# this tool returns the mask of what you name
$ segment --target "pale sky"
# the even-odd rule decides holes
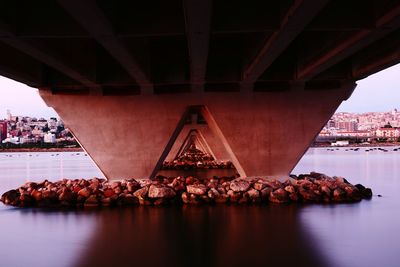
[[[339,107],[337,111],[357,112],[380,111],[388,111],[394,108],[400,109],[400,64],[399,64],[357,82],[358,85],[352,96]],[[54,110],[48,107],[40,97],[37,89],[32,88],[4,77],[0,76],[0,119],[5,118],[7,109],[9,109],[13,115],[27,116],[40,118],[41,117],[47,118],[51,117],[58,116]]]

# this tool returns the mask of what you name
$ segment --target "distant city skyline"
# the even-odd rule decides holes
[[[340,105],[337,112],[378,112],[387,111],[395,108],[400,109],[400,63],[394,66],[357,82],[358,85],[351,97]],[[9,109],[13,115],[49,118],[52,117],[59,117],[57,113],[51,108],[46,105],[39,95],[38,90],[23,84],[4,77],[0,76],[0,119],[6,118],[6,113]]]

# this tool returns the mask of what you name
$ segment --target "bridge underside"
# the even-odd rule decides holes
[[[44,0],[40,1],[0,1],[0,74],[40,89],[40,93],[47,104],[55,109],[107,177],[111,179],[154,176],[177,134],[183,116],[190,106],[201,106],[213,136],[219,140],[216,150],[220,158],[231,160],[241,176],[275,176],[288,175],[313,139],[341,102],[350,96],[356,81],[383,69],[400,62],[400,1],[384,0],[289,0],[213,1],[209,0],[137,1],[116,1]]]

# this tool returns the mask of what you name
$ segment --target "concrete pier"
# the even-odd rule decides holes
[[[161,167],[158,163],[170,141],[172,139],[171,149],[176,137],[176,129],[189,106],[204,106],[204,117],[214,137],[223,143],[223,147],[215,145],[215,153],[223,156],[222,160],[231,160],[241,176],[261,176],[274,177],[287,176],[302,156],[314,138],[334,112],[339,104],[350,95],[354,88],[354,83],[330,90],[291,90],[283,92],[238,93],[187,94],[168,96],[91,96],[57,95],[41,89],[41,95],[48,105],[54,107],[75,136],[108,179],[133,178],[149,178]],[[90,121],[90,128],[84,123]]]

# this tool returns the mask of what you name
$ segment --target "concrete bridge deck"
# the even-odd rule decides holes
[[[221,159],[233,161],[241,176],[277,176],[288,175],[313,139],[341,102],[350,96],[355,87],[355,82],[400,61],[400,2],[388,0],[334,0],[224,1],[196,0],[170,1],[45,0],[41,1],[0,1],[0,74],[40,89],[40,93],[48,105],[54,107],[85,149],[109,179],[150,177],[156,173],[162,160],[182,126],[182,118],[190,106],[203,106],[209,130],[218,141],[217,151],[221,151]]]

